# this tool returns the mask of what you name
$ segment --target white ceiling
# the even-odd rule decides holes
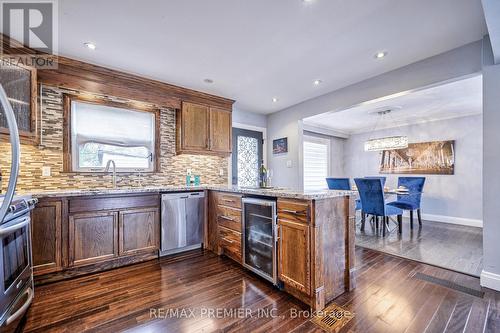
[[[307,3],[302,0],[149,0],[64,0],[59,2],[59,54],[93,63],[238,100],[235,107],[247,111],[270,113],[339,88],[480,39],[486,32],[480,0],[348,0],[317,0]],[[377,51],[388,51],[388,57],[379,60],[373,59]],[[93,41],[98,47],[94,51],[84,48],[83,42]],[[316,79],[321,79],[323,83],[316,87],[311,83]],[[214,80],[213,84],[203,83],[205,77]],[[271,102],[273,97],[280,99],[275,103]]]
[[[479,75],[474,77],[404,94],[397,94],[393,97],[388,97],[369,102],[338,112],[331,112],[304,119],[304,124],[336,131],[347,134],[352,134],[406,125],[473,115],[482,114],[482,77]],[[390,114],[381,116],[375,111],[393,109]]]

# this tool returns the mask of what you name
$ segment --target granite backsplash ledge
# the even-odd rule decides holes
[[[32,192],[62,190],[104,188],[111,188],[111,178],[110,174],[68,173],[63,172],[63,94],[62,90],[44,85],[41,89],[42,95],[41,143],[37,146],[27,145],[21,145],[21,165],[17,189],[21,192]],[[117,174],[117,182],[119,187],[150,186],[174,186],[184,185],[186,169],[191,169],[193,173],[201,175],[201,182],[205,184],[226,185],[229,162],[227,157],[195,155],[176,155],[175,142],[175,109],[162,109],[160,113],[160,171],[153,173],[143,173]],[[2,142],[0,146],[0,166],[4,180],[8,179],[11,157],[9,144]],[[42,167],[51,167],[51,176],[42,176]],[[5,190],[7,181],[3,181],[2,189]],[[219,174],[222,169],[224,174]]]

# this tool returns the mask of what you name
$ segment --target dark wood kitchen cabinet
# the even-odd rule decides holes
[[[63,268],[62,259],[62,201],[45,201],[41,200],[33,211],[31,217],[32,221],[31,232],[32,236],[33,262],[33,267],[34,275],[39,275],[59,271]]]
[[[209,106],[185,102],[182,105],[182,109],[177,114],[176,120],[177,122],[177,147],[178,153],[189,152],[201,152],[209,150]]]
[[[119,255],[136,254],[142,252],[159,249],[160,235],[160,231],[159,210],[156,208],[146,208],[142,209],[136,209],[120,211],[119,216]]]
[[[82,213],[71,215],[69,217],[69,266],[75,266],[86,265],[106,260],[112,259],[118,256],[118,212],[93,212],[91,213]]]
[[[160,200],[159,193],[147,193],[143,194],[129,194],[50,198],[42,198],[32,213],[32,244],[35,281],[37,284],[50,282],[89,273],[97,272],[112,268],[157,258],[160,242]]]
[[[231,148],[232,114],[230,109],[224,109],[208,105],[183,102],[182,107],[176,114],[176,149],[178,154],[186,153],[191,154],[228,155],[231,153]]]
[[[208,214],[208,231],[206,248],[207,248],[219,254],[223,254],[239,263],[242,263],[242,243],[241,200],[242,196],[238,194],[233,194],[214,191],[209,191]]]
[[[19,64],[15,65],[10,65],[5,62],[0,65],[0,83],[4,88],[14,112],[19,132],[19,136],[22,143],[29,144],[34,144],[38,143],[37,128],[37,122],[40,117],[40,112],[37,107],[37,70],[31,67],[25,66]],[[9,141],[9,132],[7,122],[1,105],[0,108],[0,140],[5,141]]]
[[[309,227],[307,224],[294,222],[283,220],[279,220],[279,265],[279,277],[281,281],[293,288],[310,296],[311,275],[310,272],[310,262],[309,233]]]
[[[310,245],[311,203],[308,201],[284,199],[278,199],[277,205],[279,238],[279,277],[288,287],[298,291],[306,295],[310,295],[311,289],[311,256],[312,250]]]
[[[210,112],[209,116],[210,120],[210,137],[209,141],[210,147],[209,147],[212,152],[226,153],[230,153],[232,149],[231,145],[232,135],[232,122],[231,111],[223,109],[217,108],[210,108]]]

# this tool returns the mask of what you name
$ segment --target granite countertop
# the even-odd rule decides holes
[[[34,197],[38,198],[55,197],[66,197],[85,196],[142,193],[172,192],[206,190],[214,190],[228,192],[272,197],[289,198],[312,200],[338,197],[357,194],[353,191],[347,191],[327,190],[311,192],[306,192],[281,188],[271,188],[267,189],[238,187],[218,185],[186,186],[173,186],[156,186],[152,187],[146,186],[142,187],[110,188],[86,189],[69,189],[49,191],[35,191],[19,193],[17,194],[30,194]]]

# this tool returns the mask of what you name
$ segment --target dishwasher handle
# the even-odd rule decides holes
[[[184,192],[164,193],[162,195],[162,200],[172,200],[185,199],[200,198],[204,198],[206,194],[202,191],[197,191],[195,192]]]

